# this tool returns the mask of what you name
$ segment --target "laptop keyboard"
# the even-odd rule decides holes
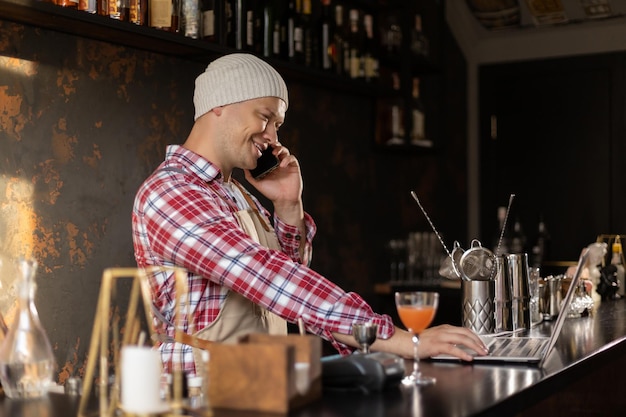
[[[494,338],[489,346],[489,356],[508,357],[532,357],[539,356],[542,349],[546,346],[548,339],[544,338],[507,337],[505,338]]]

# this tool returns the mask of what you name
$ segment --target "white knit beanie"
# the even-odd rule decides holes
[[[288,93],[286,85],[283,79],[277,71],[267,63],[254,55],[242,53],[235,53],[220,57],[209,64],[205,72],[197,77],[195,83],[194,101],[195,111],[195,120],[216,107],[257,98],[270,97],[279,97],[288,106]]]

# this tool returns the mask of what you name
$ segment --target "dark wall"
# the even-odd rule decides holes
[[[39,262],[37,305],[57,357],[59,382],[74,372],[82,375],[103,269],[116,266],[135,266],[129,224],[135,189],[163,158],[166,144],[183,142],[193,122],[192,94],[194,78],[205,69],[203,64],[7,22],[0,20],[0,254],[10,258],[21,254],[34,255]],[[306,209],[316,218],[319,230],[315,243],[313,267],[347,290],[360,292],[374,304],[373,283],[389,280],[383,252],[389,238],[406,236],[409,231],[429,230],[426,220],[408,194],[413,188],[448,241],[466,236],[465,66],[456,47],[450,44],[441,98],[441,134],[433,151],[410,153],[383,153],[372,147],[375,126],[373,96],[333,91],[320,85],[287,79],[291,103],[280,139],[300,160],[304,176]],[[0,276],[4,287],[9,288],[12,276]]]

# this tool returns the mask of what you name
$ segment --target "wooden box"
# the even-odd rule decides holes
[[[214,344],[210,346],[209,377],[209,401],[212,408],[236,409],[284,414],[293,409],[318,399],[321,395],[321,340],[316,336],[251,334],[243,338],[236,344]]]

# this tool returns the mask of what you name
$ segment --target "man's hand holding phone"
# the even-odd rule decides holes
[[[274,214],[287,224],[293,225],[301,229],[301,233],[305,234],[304,221],[304,211],[302,201],[303,185],[299,162],[295,156],[290,154],[288,149],[277,142],[276,147],[268,147],[260,158],[256,169],[245,171],[246,180],[263,195],[272,202],[274,209]]]

